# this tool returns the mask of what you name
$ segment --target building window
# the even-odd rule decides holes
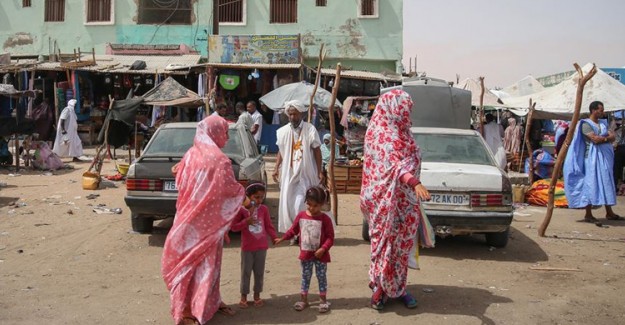
[[[22,7],[31,7],[31,0],[22,0]]]
[[[327,6],[327,0],[316,0],[316,6],[320,7],[324,7]]]
[[[297,0],[270,0],[270,23],[297,23]]]
[[[85,16],[87,24],[98,23],[113,23],[113,0],[87,0],[85,8],[86,12]]]
[[[139,0],[138,15],[138,24],[159,24],[157,25],[167,24],[190,25],[191,23],[192,9],[191,0]]]
[[[64,21],[65,4],[65,0],[45,0],[45,9],[44,22],[60,22]]]
[[[359,0],[358,17],[361,18],[378,18],[379,14],[379,4],[378,0]]]
[[[238,25],[245,24],[246,16],[246,0],[219,0],[219,15],[218,19],[220,24],[233,25]]]

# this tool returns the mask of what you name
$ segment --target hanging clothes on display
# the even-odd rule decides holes
[[[198,93],[202,98],[206,98],[207,94],[205,84],[206,86],[207,75],[206,73],[202,73],[198,75],[198,86],[197,84]],[[198,122],[203,120],[205,116],[206,110],[204,106],[197,107],[196,118]]]

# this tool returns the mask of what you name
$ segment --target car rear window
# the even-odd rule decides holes
[[[183,156],[192,145],[196,130],[195,128],[166,128],[160,130],[154,137],[152,141],[143,154],[144,156],[155,155],[162,156],[160,155]],[[226,145],[222,150],[225,154],[230,155],[244,156],[241,138],[236,129],[229,129],[229,140]]]
[[[420,134],[414,133],[414,137],[421,150],[422,160],[426,162],[457,163],[484,165],[495,165],[491,157],[484,144],[478,136],[466,135],[434,134]]]

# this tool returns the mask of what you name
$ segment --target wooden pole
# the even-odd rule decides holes
[[[528,177],[530,185],[533,184],[534,178],[533,150],[532,145],[530,139],[530,134],[532,123],[533,114],[535,109],[535,103],[532,103],[532,101],[530,98],[530,104],[529,111],[527,117],[526,126],[525,130],[524,141],[528,151],[529,157],[528,155],[529,163],[529,172]]]
[[[338,93],[340,80],[341,68],[341,63],[338,62],[335,75],[335,82],[332,91],[332,95],[329,108],[329,119],[331,139],[330,140],[330,159],[328,165],[328,174],[330,181],[331,200],[331,204],[332,212],[338,226],[338,200],[335,181],[334,173],[335,151],[336,141],[335,134],[335,130],[334,107]]]
[[[204,98],[205,112],[205,116],[209,116],[210,112],[210,99],[212,92],[210,88],[212,83],[212,79],[214,74],[214,68],[211,66],[207,66],[206,72],[206,76],[205,87],[203,96]]]
[[[554,197],[556,184],[560,174],[570,144],[575,133],[580,114],[584,88],[586,83],[596,74],[597,70],[595,63],[591,69],[585,76],[579,64],[575,63],[574,66],[579,75],[577,91],[573,117],[563,145],[558,154],[554,168],[548,192],[549,196],[546,215],[538,231],[539,236],[544,237],[552,216],[554,207]]]
[[[480,109],[479,107],[480,115],[480,132],[483,138],[484,136],[484,109],[483,102],[485,90],[484,85],[484,77],[479,77],[480,84],[481,88],[480,99]]]
[[[320,49],[318,61],[317,72],[315,80],[315,82],[310,100],[309,108],[308,113],[308,122],[310,123],[312,119],[312,116],[314,108],[314,96],[315,96],[320,82],[322,65],[325,56],[324,49],[324,44],[322,43],[320,47]]]

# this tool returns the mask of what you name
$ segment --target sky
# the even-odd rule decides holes
[[[455,82],[457,73],[461,79],[484,77],[486,88],[505,87],[529,75],[540,77],[574,69],[573,62],[583,66],[588,62],[596,63],[598,67],[625,67],[625,0],[444,0],[404,0],[403,62],[407,72],[412,57],[413,71],[416,56],[417,71],[426,72],[428,76]]]

